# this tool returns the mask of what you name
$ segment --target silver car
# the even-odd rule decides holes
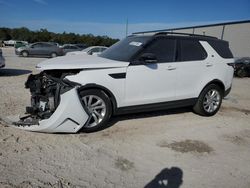
[[[39,42],[35,43],[25,46],[15,49],[15,53],[18,55],[25,57],[31,56],[48,57],[53,57],[60,56],[64,55],[63,50],[57,46],[50,43],[44,42]]]

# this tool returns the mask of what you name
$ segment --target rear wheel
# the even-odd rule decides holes
[[[57,57],[57,53],[53,52],[52,54],[51,52],[51,58]]]
[[[212,85],[208,85],[201,93],[198,99],[198,100],[193,108],[194,111],[198,114],[205,116],[211,116],[217,113],[221,105],[222,101],[222,90],[219,86],[215,84],[210,84]]]
[[[89,89],[91,90],[86,90],[80,91],[80,97],[87,110],[88,110],[89,118],[83,128],[83,131],[87,132],[91,132],[99,130],[105,128],[109,119],[111,115],[112,111],[111,103],[109,97],[101,90],[93,89]]]

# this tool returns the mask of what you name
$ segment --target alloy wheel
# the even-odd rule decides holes
[[[83,97],[82,96],[82,100],[84,104],[87,108],[90,115],[90,117],[87,124],[85,125],[88,127],[92,127],[96,126],[102,122],[106,114],[106,110],[107,111],[105,102],[99,97],[95,95],[87,95]]]
[[[204,98],[203,103],[203,107],[206,112],[211,113],[217,110],[220,104],[221,97],[219,91],[215,90],[216,89],[212,89],[208,91]]]

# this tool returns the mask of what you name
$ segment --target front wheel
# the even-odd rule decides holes
[[[196,103],[193,108],[194,112],[195,112],[198,114],[205,116],[210,116],[215,115],[218,111],[221,105],[222,101],[222,90],[219,86],[215,84],[210,84],[212,85],[208,85],[205,89],[204,88],[200,95],[197,102]]]
[[[83,105],[85,105],[87,112],[88,110],[89,117],[88,121],[86,123],[83,128],[83,131],[88,132],[92,132],[105,128],[111,116],[112,110],[112,108],[110,100],[108,96],[101,90],[93,89],[89,89],[91,90],[86,90],[80,91],[80,97],[82,101]]]
[[[29,55],[27,51],[24,51],[20,54],[24,57],[28,57],[28,55]]]

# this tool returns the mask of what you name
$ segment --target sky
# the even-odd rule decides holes
[[[73,32],[81,34],[105,35],[114,38],[124,38],[126,34],[126,22],[128,19],[128,34],[135,32],[153,30],[191,26],[225,22],[245,20],[250,20],[250,0],[153,0],[122,0],[44,0],[0,0],[0,27],[8,27],[13,28],[22,27],[26,27],[32,30],[37,30],[44,28],[50,31],[59,33],[66,32]]]

